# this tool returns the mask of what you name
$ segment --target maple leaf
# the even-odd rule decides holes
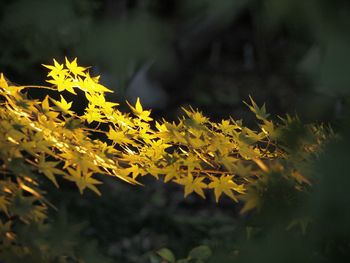
[[[34,135],[33,140],[35,143],[36,148],[38,152],[42,153],[46,153],[52,156],[56,156],[56,154],[49,148],[51,148],[53,144],[52,141],[48,140],[47,136],[46,136],[42,133],[38,132]],[[50,123],[46,122],[45,124],[46,124],[50,127],[54,126]]]
[[[236,126],[231,124],[230,120],[223,120],[216,126],[225,134],[231,134],[234,129],[237,128]]]
[[[49,104],[49,100],[48,102],[49,96],[47,95],[42,102],[42,110],[46,116],[47,116],[53,120],[54,120],[58,117],[59,113],[52,110]],[[41,122],[45,121],[42,117],[40,120]]]
[[[59,109],[64,113],[71,115],[75,114],[74,113],[73,111],[69,111],[70,107],[71,109],[72,103],[73,102],[67,102],[62,95],[60,95],[61,99],[61,101],[60,102],[55,100],[51,98],[50,98]]]
[[[71,79],[67,79],[65,75],[66,74],[58,74],[60,75],[56,75],[52,76],[52,79],[46,81],[56,86],[58,91],[61,92],[65,90],[66,90],[75,95],[76,95],[76,93],[73,88],[75,85],[72,81]]]
[[[12,85],[11,82],[6,79],[3,73],[0,73],[0,88],[5,90],[4,91],[5,93],[10,95],[14,97],[16,100],[20,100],[21,98],[19,91],[20,91],[25,87],[23,86]],[[12,102],[10,101],[9,101],[10,103]]]
[[[248,145],[241,141],[239,144],[239,153],[243,159],[250,160],[258,157],[259,155],[258,149]]]
[[[101,119],[102,115],[98,112],[100,111],[88,111],[90,112],[86,112],[84,116],[85,116],[86,119],[89,124],[93,122],[94,121],[100,122],[103,120]]]
[[[238,160],[237,158],[229,156],[219,156],[221,157],[217,157],[217,162],[222,164],[229,172],[235,171],[235,164]]]
[[[161,139],[157,140],[149,140],[150,151],[150,155],[147,156],[151,157],[151,158],[156,161],[163,157],[164,153],[165,153],[165,149],[166,149],[172,146],[169,144],[163,143],[165,142]]]
[[[191,171],[197,168],[201,169],[200,159],[198,155],[190,152],[191,153],[185,153],[182,157],[181,155],[182,159],[181,161],[183,165],[183,166],[187,167],[188,170]]]
[[[205,177],[199,177],[193,178],[193,177],[192,173],[189,172],[187,176],[177,179],[174,181],[177,183],[185,186],[185,191],[184,196],[187,197],[190,193],[194,192],[201,196],[202,198],[206,198],[205,197],[203,189],[207,188],[207,183],[206,185],[203,181]]]
[[[243,178],[247,177],[251,175],[253,171],[252,170],[252,165],[244,165],[244,164],[240,162],[236,162],[238,163],[233,164],[233,166],[235,174],[236,174]]]
[[[188,116],[189,117],[193,120],[198,124],[202,124],[207,122],[210,120],[207,117],[203,116],[202,112],[196,111],[192,108],[189,109],[191,110],[186,110],[184,107],[183,109]]]
[[[47,75],[47,76],[52,77],[61,76],[59,75],[65,76],[68,71],[65,69],[63,64],[59,64],[55,59],[53,59],[54,63],[54,65],[47,65],[43,64],[41,65],[47,68],[51,70],[50,71]]]
[[[91,93],[100,93],[109,92],[113,92],[113,91],[107,88],[98,82],[98,78],[89,76],[89,73],[86,73],[85,79],[81,85],[81,88],[85,91]]]
[[[100,184],[101,184],[101,182],[93,178],[92,177],[92,173],[88,173],[82,174],[80,167],[79,166],[75,169],[68,167],[67,169],[69,172],[70,176],[66,176],[66,179],[75,182],[78,187],[80,193],[82,194],[86,187],[87,188],[88,188],[95,192],[96,194],[101,195],[100,191],[97,189],[95,185]]]
[[[126,177],[130,175],[131,174],[133,179],[136,179],[139,174],[140,176],[141,170],[137,165],[133,164],[131,164],[131,167],[124,168],[119,171],[120,174]]]
[[[113,122],[117,122],[116,123],[119,127],[124,128],[131,130],[133,126],[135,126],[130,117],[126,115],[117,110],[114,110],[112,114],[108,116]]]
[[[87,93],[86,92],[86,97],[91,104],[98,106],[104,106],[106,102],[104,94],[96,93],[91,94]]]
[[[233,190],[239,193],[244,193],[244,189],[245,190],[243,185],[239,185],[237,184],[232,180],[233,176],[229,175],[223,175],[219,178],[212,176],[210,177],[212,181],[213,182],[209,183],[208,188],[214,188],[214,191],[216,202],[218,202],[220,197],[223,193],[225,194],[235,201],[238,202],[237,197],[233,194]]]
[[[94,121],[101,122],[103,121],[103,117],[100,112],[100,109],[96,108],[91,104],[89,104],[89,106],[86,111],[84,115],[84,116],[89,124],[93,122]]]
[[[0,88],[4,88],[6,90],[8,87],[8,83],[3,74],[2,72],[0,75]]]
[[[164,181],[166,183],[173,179],[175,177],[176,179],[179,175],[180,165],[177,163],[173,163],[175,164],[172,164],[163,169],[163,173],[165,174]]]
[[[114,128],[110,127],[108,134],[107,132],[108,139],[112,140],[114,142],[122,144],[131,144],[132,142],[133,141],[128,138],[123,130],[119,131],[116,131]]]
[[[260,126],[263,132],[268,135],[272,138],[274,138],[276,135],[276,131],[274,125],[275,124],[271,121],[264,120],[264,124]]]
[[[260,109],[259,107],[252,98],[253,97],[249,96],[251,103],[251,105],[247,104],[249,103],[244,102],[249,108],[256,116],[259,120],[266,121],[270,114],[266,113],[266,107],[264,103]]]
[[[38,168],[40,172],[44,173],[45,176],[53,182],[56,187],[60,187],[59,186],[55,177],[55,174],[60,175],[58,174],[62,175],[66,174],[61,170],[55,167],[60,163],[58,161],[52,162],[54,161],[46,161],[44,156],[43,154],[40,158],[38,165]]]
[[[80,169],[81,169],[83,174],[84,174],[88,173],[89,169],[91,171],[100,173],[101,171],[99,168],[98,164],[98,160],[95,158],[99,159],[99,157],[95,155],[96,156],[92,156],[85,150],[87,149],[82,149],[82,147],[76,147],[76,151],[71,151],[67,150],[64,152],[60,154],[60,157],[65,159],[65,164],[63,168],[65,168],[72,164],[78,165]]]
[[[140,102],[140,100],[138,97],[135,106],[136,107],[134,107],[127,102],[128,105],[136,116],[137,116],[141,119],[147,122],[153,120],[153,119],[149,117],[149,116],[151,112],[152,111],[144,110]]]
[[[72,61],[70,63],[66,56],[65,58],[66,66],[70,71],[71,72],[76,76],[80,75],[81,76],[86,76],[86,73],[84,72],[87,68],[82,67],[77,65],[77,58],[76,58]]]

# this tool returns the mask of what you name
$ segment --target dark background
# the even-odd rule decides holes
[[[44,84],[46,72],[40,64],[50,64],[54,58],[63,63],[65,55],[71,59],[78,57],[79,65],[92,67],[93,74],[101,74],[102,83],[116,92],[110,99],[122,102],[140,97],[144,107],[152,108],[154,116],[174,119],[181,114],[181,106],[193,105],[215,120],[232,116],[236,119],[242,118],[251,126],[251,118],[242,102],[250,95],[260,104],[265,101],[268,111],[274,115],[298,114],[304,122],[329,122],[336,127],[344,118],[350,80],[350,2],[346,0],[311,0],[307,1],[287,0],[230,0],[59,0],[0,0],[0,70],[12,81],[19,84]],[[181,189],[150,180],[146,187],[134,187],[107,179],[101,199],[89,194],[80,197],[68,187],[63,198],[61,192],[55,197],[69,213],[69,220],[76,222],[86,221],[88,226],[83,234],[97,240],[102,253],[122,262],[147,262],[147,253],[164,246],[170,247],[177,253],[184,256],[191,247],[200,244],[223,248],[233,239],[236,227],[243,219],[237,216],[238,207],[227,199],[216,205],[211,196],[204,200],[191,196],[185,201]]]
[[[140,96],[144,105],[159,111],[161,115],[176,116],[178,107],[188,104],[201,108],[208,114],[218,117],[241,114],[243,101],[250,94],[259,102],[266,102],[271,113],[297,112],[307,119],[333,119],[338,114],[339,100],[346,89],[350,78],[348,72],[350,58],[349,49],[349,2],[345,0],[329,1],[278,1],[220,0],[216,1],[200,0],[116,0],[76,0],[48,1],[2,0],[0,4],[0,70],[13,80],[25,84],[43,81],[45,74],[40,64],[50,64],[53,58],[63,61],[64,55],[71,59],[77,57],[82,65],[91,65],[95,74],[101,74],[104,84],[114,89],[120,101]]]

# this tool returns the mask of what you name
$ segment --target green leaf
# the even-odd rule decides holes
[[[212,255],[212,251],[211,250],[208,246],[202,245],[197,247],[196,247],[192,249],[189,253],[189,257],[194,259],[203,260],[208,258]]]
[[[149,257],[150,261],[150,263],[161,263],[160,258],[157,256],[153,254],[152,253]]]
[[[163,259],[169,262],[175,262],[175,257],[171,250],[170,250],[167,248],[163,248],[159,250],[156,253]]]

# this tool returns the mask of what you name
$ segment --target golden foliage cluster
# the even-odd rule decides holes
[[[40,185],[44,176],[59,188],[58,177],[74,182],[81,193],[87,188],[100,195],[97,185],[102,183],[95,178],[97,174],[115,177],[132,184],[139,184],[139,178],[148,175],[167,182],[173,182],[184,187],[184,197],[194,193],[205,199],[207,190],[213,191],[216,201],[224,194],[236,202],[240,199],[247,201],[242,211],[250,210],[258,205],[255,199],[245,197],[248,188],[268,174],[271,169],[282,169],[301,186],[311,182],[294,167],[284,167],[282,163],[275,160],[284,160],[288,153],[278,141],[286,127],[298,120],[288,116],[278,125],[269,119],[265,106],[260,107],[252,100],[247,105],[257,118],[258,125],[256,130],[244,126],[241,120],[225,119],[220,122],[212,122],[199,111],[191,108],[184,110],[185,115],[173,123],[165,120],[153,121],[150,110],[144,110],[138,98],[135,105],[128,104],[132,113],[121,112],[118,108],[118,104],[107,100],[105,94],[112,91],[101,84],[98,76],[91,76],[88,68],[79,66],[76,58],[72,61],[66,59],[64,65],[54,60],[54,65],[44,65],[49,71],[47,75],[49,86],[19,86],[11,84],[1,73],[0,82],[0,159],[1,169],[0,192],[0,209],[8,218],[1,228],[9,241],[16,236],[11,230],[12,218],[18,218],[24,222],[44,220],[48,204]],[[28,98],[27,89],[52,89],[61,96],[57,101],[48,95],[41,101]],[[87,105],[83,113],[79,114],[72,109],[74,101],[70,101],[63,95],[68,93],[79,96],[83,93],[87,101]],[[307,154],[320,145],[325,136],[322,132],[316,136],[316,126],[310,126],[309,130],[314,135],[311,141],[303,146]],[[20,209],[13,205],[16,201],[33,209]]]

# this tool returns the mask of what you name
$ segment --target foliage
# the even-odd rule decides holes
[[[91,76],[88,68],[79,66],[76,59],[69,61],[66,57],[65,64],[61,64],[55,60],[53,65],[43,65],[49,69],[47,82],[52,86],[14,86],[1,74],[0,84],[1,106],[0,110],[1,144],[1,196],[0,203],[2,240],[0,250],[5,253],[6,262],[14,262],[10,255],[16,255],[16,259],[35,255],[35,260],[49,262],[68,255],[77,260],[83,260],[77,251],[76,243],[70,244],[66,250],[52,250],[46,244],[33,242],[28,237],[42,232],[45,240],[50,239],[50,230],[58,231],[47,223],[47,210],[51,205],[41,184],[48,179],[58,188],[62,179],[74,182],[82,194],[87,188],[100,196],[98,175],[115,177],[131,184],[141,184],[143,175],[151,175],[157,179],[184,186],[184,197],[194,193],[205,199],[207,188],[214,193],[216,203],[224,195],[236,202],[240,199],[245,201],[241,213],[266,206],[258,197],[266,195],[267,186],[275,181],[287,181],[287,188],[279,195],[283,198],[292,198],[289,203],[294,206],[295,196],[307,192],[312,182],[303,172],[309,160],[317,154],[329,134],[329,129],[321,125],[303,125],[297,118],[288,116],[277,123],[270,120],[264,105],[260,107],[252,100],[247,104],[258,120],[258,126],[256,130],[244,126],[241,120],[227,119],[217,123],[211,121],[200,112],[191,108],[184,109],[185,115],[176,122],[170,122],[163,120],[153,122],[150,110],[144,110],[138,98],[135,106],[128,103],[133,115],[118,110],[118,104],[106,100],[105,94],[112,91],[99,83],[99,76]],[[35,88],[53,91],[59,94],[60,100],[47,95],[42,101],[29,98],[26,90]],[[74,111],[73,101],[67,100],[67,94],[84,96],[87,104],[82,115]],[[269,206],[275,203],[274,195],[267,201]],[[305,221],[300,221],[302,228]]]
[[[162,262],[161,260],[172,263],[185,263],[194,262],[199,263],[203,262],[212,255],[212,253],[209,247],[204,245],[199,246],[195,247],[194,248],[190,250],[186,258],[178,259],[177,261],[172,251],[167,248],[163,248],[157,251],[156,252],[157,255],[153,255],[153,253],[150,257],[151,263],[158,263]]]

